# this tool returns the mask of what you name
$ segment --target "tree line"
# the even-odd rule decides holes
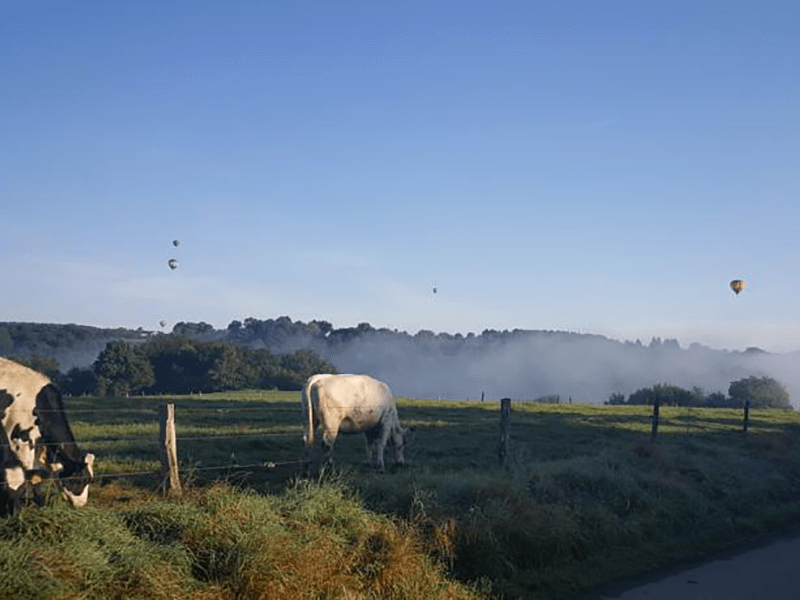
[[[177,394],[246,389],[300,390],[308,377],[316,373],[336,373],[336,369],[311,351],[300,349],[288,354],[276,355],[264,349],[251,349],[223,341],[200,341],[186,337],[161,335],[139,342],[120,340],[108,342],[91,367],[74,367],[62,375],[57,359],[38,356],[13,359],[49,376],[62,391],[71,395],[122,396],[138,394]]]
[[[690,390],[667,384],[660,384],[650,387],[642,388],[632,393],[626,398],[624,394],[616,393],[611,395],[606,403],[608,405],[653,405],[657,400],[661,406],[705,407],[726,408],[741,408],[748,399],[752,408],[792,408],[789,394],[782,384],[773,378],[749,376],[730,383],[727,397],[723,392],[705,393],[700,387],[694,387]]]
[[[485,329],[477,334],[470,332],[466,334],[421,330],[414,334],[384,327],[377,328],[366,322],[350,327],[336,328],[326,320],[313,320],[307,323],[283,316],[273,319],[246,318],[242,321],[234,320],[224,329],[217,329],[205,322],[177,322],[170,333],[162,333],[143,329],[105,328],[71,324],[0,322],[0,355],[13,355],[28,358],[35,356],[50,357],[62,351],[90,348],[99,350],[109,341],[121,339],[136,342],[170,335],[208,342],[227,342],[251,348],[258,347],[267,349],[274,353],[294,350],[303,347],[324,355],[326,350],[337,349],[359,340],[389,341],[426,350],[435,350],[445,355],[454,354],[464,349],[475,351],[492,347],[496,344],[529,339],[544,339],[571,342],[578,339],[614,346],[620,345],[632,349],[660,353],[680,350],[677,340],[653,338],[648,345],[641,342],[616,342],[601,335],[548,330],[529,330],[523,329],[503,330]],[[760,350],[752,348],[748,352]]]

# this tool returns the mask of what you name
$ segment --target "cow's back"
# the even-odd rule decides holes
[[[46,376],[13,361],[0,358],[0,433],[3,437],[3,463],[5,496],[9,490],[18,490],[28,477],[24,472],[43,467],[58,476],[58,483],[63,495],[74,506],[85,506],[88,493],[88,487],[93,475],[93,454],[81,455],[65,416],[62,396]]]
[[[338,431],[342,433],[360,433],[377,425],[382,419],[384,414],[393,404],[391,393],[387,385],[366,375],[342,375],[327,378],[318,382],[316,388],[320,410],[329,416],[327,420],[338,421]]]
[[[314,441],[313,430],[319,422],[323,428],[323,435],[328,438],[335,438],[338,433],[356,433],[363,432],[374,427],[382,421],[386,413],[394,409],[394,402],[389,386],[366,375],[341,375],[321,374],[310,377],[305,384],[303,392],[303,408],[306,413],[306,443],[312,445]]]
[[[50,379],[44,375],[8,359],[0,358],[0,420],[5,431],[9,431],[17,425],[24,430],[34,425],[36,418],[34,411],[38,394],[45,387],[51,384]]]
[[[14,456],[3,456],[4,468],[7,461],[18,461],[24,469],[33,469],[37,461],[36,451],[41,435],[36,412],[36,399],[42,389],[51,385],[49,378],[35,371],[8,359],[0,358],[0,425],[2,426],[3,444]]]

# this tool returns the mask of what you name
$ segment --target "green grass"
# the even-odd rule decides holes
[[[304,454],[299,392],[239,392],[174,397],[181,473],[193,499],[172,504],[156,496],[158,409],[165,398],[69,398],[70,422],[82,448],[96,453],[99,484],[92,487],[90,511],[64,512],[77,520],[95,510],[110,513],[97,520],[126,518],[135,497],[139,511],[207,510],[201,489],[224,495],[212,483],[221,479],[246,490],[236,503],[268,503],[290,513],[295,524],[282,532],[294,541],[308,540],[307,529],[323,528],[330,560],[343,572],[326,571],[328,577],[347,582],[342,591],[308,592],[307,597],[386,597],[369,581],[352,578],[347,566],[366,559],[342,558],[356,546],[387,553],[394,544],[424,552],[426,573],[440,569],[474,588],[447,597],[487,596],[486,581],[495,594],[508,598],[571,598],[595,586],[712,553],[800,522],[800,414],[791,411],[752,410],[749,434],[743,435],[740,410],[662,407],[657,442],[650,443],[651,407],[512,403],[509,457],[501,467],[498,460],[499,403],[397,399],[401,421],[416,428],[406,455],[408,468],[377,473],[361,464],[366,457],[363,436],[342,436],[337,440],[335,481],[329,486],[298,487]],[[141,567],[146,572],[189,573],[179,586],[203,597],[237,597],[244,575],[198,579],[195,548],[185,556],[175,543],[161,540],[152,554],[158,566]],[[193,535],[214,549],[217,536],[229,540],[220,559],[213,553],[202,560],[218,560],[232,573],[226,553],[247,553],[251,543],[224,528],[251,527],[216,515],[214,528]],[[365,542],[364,519],[395,526],[389,542]],[[245,597],[262,597],[254,590],[268,589],[286,573],[266,568]],[[418,598],[403,581],[402,569],[385,571],[398,578],[399,597]],[[349,508],[326,517],[332,497],[343,498]],[[14,543],[41,545],[31,534],[15,530]],[[59,509],[55,506],[41,511],[26,511],[29,520]],[[247,565],[268,559],[254,554]],[[312,550],[296,547],[294,558]],[[113,574],[91,576],[112,582]],[[89,593],[71,592],[72,597],[92,597]],[[51,578],[67,577],[56,569]],[[361,568],[367,574],[379,567]]]
[[[13,518],[0,523],[0,586],[4,597],[103,600],[111,598],[173,599],[360,598],[468,600],[481,597],[467,586],[446,580],[441,568],[422,552],[414,530],[365,510],[347,490],[334,482],[323,486],[312,483],[295,484],[280,496],[267,496],[219,485],[187,494],[181,499],[170,501],[137,496],[136,492],[115,486],[104,487],[94,505],[79,511],[55,504],[39,509],[26,508]]]

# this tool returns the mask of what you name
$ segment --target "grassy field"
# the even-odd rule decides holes
[[[366,456],[363,436],[340,437],[335,447],[336,469],[320,477],[304,478],[300,393],[249,392],[174,397],[181,475],[188,492],[183,500],[163,501],[156,495],[158,460],[158,408],[165,398],[67,398],[72,427],[82,449],[96,453],[99,484],[92,488],[90,512],[128,549],[148,544],[141,582],[129,582],[105,563],[100,590],[114,588],[116,597],[148,597],[148,581],[163,581],[160,588],[186,590],[182,597],[273,598],[281,585],[295,597],[366,598],[573,598],[597,586],[734,546],[800,521],[800,413],[783,411],[751,410],[749,434],[743,435],[741,411],[662,407],[658,440],[650,443],[651,408],[512,403],[510,454],[503,465],[498,462],[499,403],[397,399],[401,421],[415,429],[406,457],[409,466],[377,474],[362,464]],[[32,510],[0,528],[0,543],[31,545],[35,565],[37,543],[30,533],[54,527],[55,515],[73,524],[87,518],[56,503],[39,511]],[[88,583],[75,584],[70,573],[50,568],[51,578],[71,581],[67,597],[104,597]],[[329,563],[327,578],[312,577],[296,561],[312,552],[322,552],[312,564]],[[0,549],[0,583],[8,590],[8,560]],[[286,547],[278,558],[255,548]],[[98,524],[93,535],[101,540],[103,528]],[[203,518],[208,526],[192,525]]]

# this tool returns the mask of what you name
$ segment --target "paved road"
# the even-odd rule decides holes
[[[800,600],[800,537],[774,542],[766,546],[709,562],[632,588],[625,591],[596,596],[597,600]]]

